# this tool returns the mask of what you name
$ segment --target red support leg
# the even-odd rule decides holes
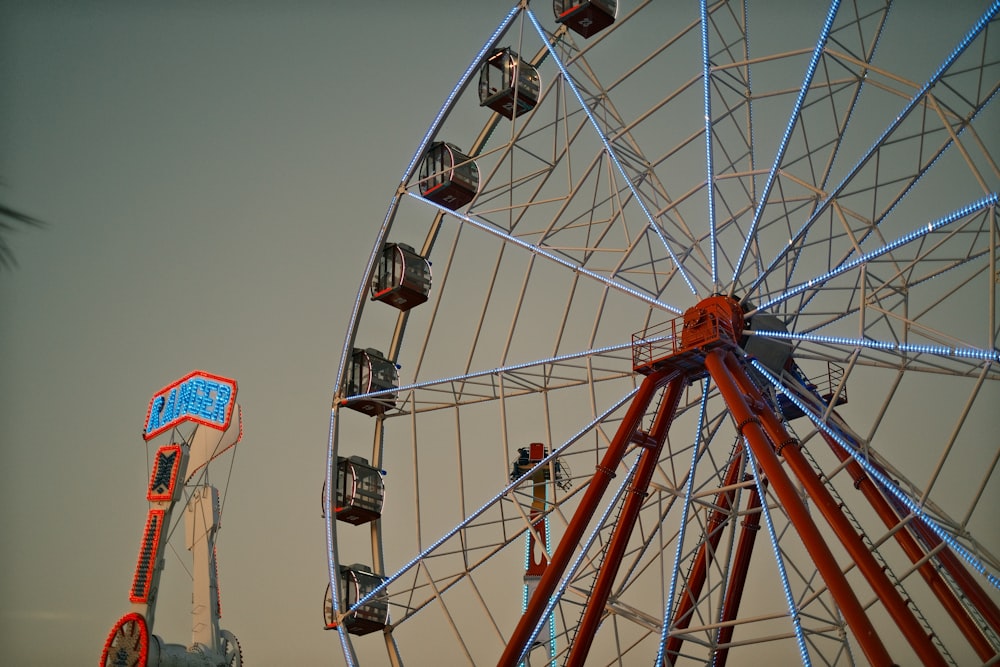
[[[796,487],[786,474],[761,426],[759,417],[752,412],[740,388],[734,380],[725,362],[725,356],[731,353],[716,348],[706,356],[705,365],[719,389],[741,433],[747,440],[758,462],[763,469],[790,519],[854,633],[855,637],[870,663],[877,667],[892,665],[892,660],[813,520],[799,495]]]
[[[956,624],[979,658],[985,662],[997,655],[995,650],[969,615],[948,584],[941,576],[931,562],[925,560],[918,570],[930,589]],[[821,432],[822,436],[841,462],[846,463],[846,470],[853,480],[855,487],[859,489],[889,530],[894,530],[898,525],[900,520],[895,511],[863,469],[828,433]],[[895,538],[912,563],[917,563],[925,558],[926,553],[907,528],[893,531]]]
[[[888,578],[884,571],[799,448],[799,443],[790,436],[771,409],[765,406],[763,397],[732,354],[727,354],[725,361],[727,369],[742,391],[761,408],[755,411],[767,435],[780,449],[780,453],[815,504],[908,641],[924,665],[945,667],[946,663],[905,601],[899,591]]]
[[[717,547],[722,535],[721,527],[726,520],[735,495],[735,489],[719,492],[716,498],[716,508],[712,512],[708,521],[705,539],[700,546],[688,577],[681,599],[668,624],[676,630],[685,630],[691,621],[691,614],[699,598]],[[727,471],[723,486],[730,487],[738,481],[743,467],[743,455],[738,450]],[[679,654],[684,641],[683,636],[677,634],[668,637],[664,650],[665,659],[672,664]]]
[[[728,658],[729,644],[734,632],[734,625],[725,625],[735,620],[740,604],[755,541],[760,525],[761,500],[756,487],[751,487],[749,493],[743,525],[734,556],[720,620],[724,625],[720,628],[717,639],[718,648],[715,653],[714,667],[725,667]],[[766,486],[766,479],[762,482]]]
[[[511,636],[498,662],[498,667],[513,667],[517,662],[524,647],[540,619],[580,540],[628,447],[631,440],[657,391],[679,374],[671,370],[659,370],[651,373],[645,377],[625,415],[563,535],[519,622]]]
[[[956,582],[963,592],[983,616],[986,621],[995,632],[1000,632],[1000,612],[995,604],[954,554],[949,547],[945,546],[937,552],[936,557]],[[907,525],[916,532],[927,545],[929,550],[935,550],[942,545],[942,539],[919,519],[915,519]],[[908,510],[892,498],[893,503],[899,516],[904,517],[908,515]]]
[[[682,377],[673,380],[667,389],[649,434],[651,446],[643,448],[633,479],[608,545],[606,552],[579,625],[566,663],[567,667],[583,666],[602,618],[605,606],[627,545],[647,493],[648,486],[659,460],[659,455],[671,424],[686,382]]]

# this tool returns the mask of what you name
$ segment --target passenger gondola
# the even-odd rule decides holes
[[[612,24],[615,19],[617,8],[617,0],[588,0],[582,2],[578,0],[553,0],[553,9],[556,21],[565,25],[585,38],[589,37]]]
[[[488,107],[510,119],[530,111],[537,104],[540,92],[540,80],[537,70],[530,64],[524,61],[510,47],[496,47],[483,63],[480,70],[479,91],[480,105]]]
[[[397,388],[397,374],[395,364],[384,357],[380,351],[372,348],[363,349],[353,348],[345,389],[347,395],[345,406],[372,416],[381,414],[395,407],[396,395],[393,390]],[[387,392],[375,396],[353,399],[349,397],[370,394],[376,392]]]
[[[434,202],[453,210],[457,209],[469,203],[477,194],[479,186],[479,172],[475,161],[461,152],[456,146],[443,142],[434,142],[425,153],[419,174],[421,195]]]
[[[381,515],[385,492],[382,472],[370,465],[364,457],[353,456],[349,457],[338,457],[335,493],[329,497],[336,520],[358,525],[378,519]]]
[[[353,564],[349,566],[340,565],[338,581],[338,599],[340,611],[345,612],[385,582],[386,578],[375,574],[365,565]],[[342,620],[342,624],[350,634],[363,635],[382,630],[389,624],[388,594],[384,590],[373,597]],[[338,619],[334,617],[331,590],[328,584],[324,604],[324,614],[327,629],[337,628]]]
[[[403,311],[427,301],[431,286],[431,274],[430,263],[410,246],[400,243],[389,243],[384,246],[382,254],[371,283],[371,299],[386,303]]]

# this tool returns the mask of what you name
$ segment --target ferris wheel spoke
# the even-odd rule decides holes
[[[497,367],[472,371],[452,376],[434,378],[387,389],[343,396],[340,400],[341,404],[362,400],[411,395],[419,391],[430,392],[429,398],[404,398],[402,403],[417,411],[499,398],[505,394],[498,389],[497,378],[503,376],[512,388],[506,395],[516,395],[623,378],[632,375],[621,369],[622,361],[630,361],[633,342],[628,342]],[[607,365],[594,365],[595,360],[607,360]]]
[[[865,349],[884,353],[893,358],[882,365],[897,367],[919,368],[918,361],[921,355],[944,358],[950,360],[960,360],[969,365],[969,372],[984,368],[993,369],[991,375],[1000,380],[1000,370],[991,365],[1000,363],[1000,350],[927,344],[917,344],[898,341],[875,340],[870,338],[853,338],[812,334],[803,334],[780,331],[754,330],[751,335],[781,340],[787,340],[808,343],[818,343],[824,346],[832,346],[849,350]]]
[[[833,0],[826,16],[821,32],[814,49],[785,131],[779,144],[776,156],[769,171],[759,198],[756,210],[744,243],[736,262],[732,282],[735,289],[752,240],[756,234],[765,205],[770,196],[778,170],[785,156],[793,130],[798,123],[804,101],[809,89],[822,53],[825,47],[840,4],[840,0]],[[754,284],[749,291],[753,290]]]
[[[915,516],[960,556],[994,588],[1000,589],[1000,577],[995,573],[991,572],[978,556],[958,541],[950,532],[946,530],[925,511],[920,507],[919,503],[908,495],[886,475],[869,462],[838,430],[834,428],[796,395],[792,392],[764,366],[755,360],[751,360],[751,364],[762,376],[801,410],[813,423],[819,429],[828,435],[847,453],[864,468],[865,472],[873,479],[877,481],[883,490],[891,496]]]
[[[754,293],[765,279],[779,266],[780,262],[796,251],[808,233],[835,202],[843,204],[853,193],[848,189],[866,176],[865,168],[884,151],[899,150],[897,145],[902,139],[919,163],[913,172],[901,178],[897,175],[887,175],[880,178],[875,170],[875,182],[858,188],[855,192],[868,198],[887,185],[897,185],[898,192],[862,230],[864,238],[885,219],[955,141],[995,96],[999,86],[984,89],[985,81],[975,80],[973,89],[956,95],[954,108],[940,121],[949,129],[939,149],[927,156],[924,137],[929,133],[927,118],[917,118],[918,130],[900,138],[896,134],[917,111],[933,102],[935,86],[953,74],[958,81],[955,87],[969,88],[962,76],[963,71],[955,65],[978,39],[981,43],[982,53],[976,57],[985,58],[987,53],[987,25],[994,21],[1000,9],[1000,2],[994,2],[962,39],[929,79],[917,90],[869,148],[834,188],[827,193],[806,221],[790,238],[782,250],[747,288],[746,293]],[[995,63],[988,62],[983,68],[997,67]],[[958,113],[955,109],[967,109],[965,114]],[[766,196],[761,199],[763,206]]]
[[[761,510],[770,540],[789,613],[802,661],[804,666],[811,665],[810,654],[807,649],[800,618],[800,611],[793,596],[787,573],[783,554],[767,502],[762,501],[766,497],[764,484],[758,471],[758,466],[748,443],[744,439],[743,448],[749,463],[758,497],[762,499]]]
[[[475,563],[464,561],[463,570],[456,570],[450,579],[452,585],[469,574],[504,547],[522,537],[531,528],[523,512],[519,512],[512,518],[496,517],[497,507],[502,509],[504,499],[517,497],[517,488],[536,471],[542,470],[551,462],[564,455],[568,449],[627,403],[639,389],[634,389],[613,404],[572,437],[542,458],[522,476],[512,481],[435,541],[362,597],[343,613],[350,614],[385,592],[388,588],[415,567],[438,556],[451,556],[481,549],[486,550],[486,555]],[[517,529],[509,533],[503,542],[491,542],[478,546],[465,544],[456,552],[453,544],[449,550],[449,544],[452,539],[478,526],[498,522],[513,522]],[[426,604],[429,600],[419,604],[406,604],[416,612]],[[418,583],[407,588],[411,593],[419,588]],[[490,510],[494,510],[493,515],[486,515]],[[578,488],[572,493],[580,492]]]
[[[835,277],[858,268],[867,263],[890,253],[901,247],[921,239],[951,224],[995,206],[1000,202],[1000,195],[994,193],[954,211],[950,214],[938,219],[863,254],[807,281],[793,286],[774,296],[770,297],[757,307],[758,311],[766,310],[782,302],[817,286],[822,285]]]
[[[552,46],[546,38],[545,32],[530,8],[526,8],[525,12],[538,33],[549,49],[550,55],[562,74],[564,80],[587,115],[607,154],[626,183],[646,217],[651,229],[655,232],[673,261],[678,271],[693,295],[698,293],[691,280],[652,214],[640,196],[632,180],[628,175],[617,155],[573,80],[565,66]]]
[[[585,268],[558,255],[544,248],[527,242],[516,236],[501,230],[492,225],[480,221],[468,215],[448,209],[413,193],[408,193],[408,195],[453,217],[501,239],[505,242],[516,246],[523,250],[550,260],[569,270],[600,282],[614,289],[639,299],[656,308],[677,314],[682,312],[678,307],[665,303],[639,290]]]
[[[664,656],[663,651],[668,638],[671,621],[673,617],[677,583],[681,567],[682,549],[689,519],[692,499],[696,467],[701,451],[699,444],[701,440],[705,424],[705,414],[709,393],[709,385],[706,380],[703,384],[696,431],[696,438],[693,448],[681,512],[673,566],[670,571],[670,581],[666,598],[666,606],[662,623],[660,646],[655,663],[658,667],[663,665]]]
[[[702,44],[704,106],[706,163],[707,167],[706,188],[707,205],[710,245],[712,293],[717,292],[718,274],[716,255],[717,250],[716,231],[715,196],[715,176],[713,156],[713,142],[711,92],[711,61],[709,47],[709,33],[707,0],[701,0],[700,5],[701,38]]]

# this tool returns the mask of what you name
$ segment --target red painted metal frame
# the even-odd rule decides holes
[[[717,638],[714,659],[714,667],[725,667],[728,658],[729,646],[734,633],[732,622],[736,619],[741,601],[755,541],[760,528],[761,498],[755,486],[749,489],[745,516],[735,552],[720,619],[721,626]],[[766,490],[766,479],[761,481]],[[744,481],[752,479],[747,476]]]
[[[745,437],[777,496],[841,610],[869,662],[877,667],[893,665],[894,663],[833,555],[799,494],[797,488],[785,471],[760,423],[760,418],[749,406],[740,387],[733,378],[726,363],[726,356],[733,353],[722,349],[716,349],[706,355],[705,365],[719,389],[740,432]]]
[[[570,522],[499,661],[498,667],[515,665],[547,605],[630,442],[643,448],[633,479],[572,642],[566,664],[573,667],[583,665],[603,616],[610,593],[684,387],[695,378],[709,375],[716,384],[741,437],[745,439],[763,473],[762,483],[770,486],[801,539],[869,663],[878,667],[895,665],[806,506],[792,477],[785,470],[780,455],[821,513],[924,665],[945,665],[945,661],[893,583],[889,579],[846,515],[732,352],[743,327],[742,314],[734,300],[719,296],[707,299],[676,320],[633,336],[633,369],[645,377]],[[891,530],[930,587],[981,659],[988,662],[997,653],[927,556],[932,553],[993,630],[1000,633],[1000,611],[937,536],[919,521],[908,522],[904,529],[896,529],[908,513],[895,498],[883,496],[856,462],[824,433],[825,438],[880,517]],[[725,522],[731,517],[736,482],[744,472],[743,453],[734,456],[708,522],[706,536],[699,549],[672,619],[664,654],[670,664],[678,657],[693,608],[700,595]],[[755,487],[750,487],[743,526],[734,553],[720,617],[714,665],[725,666],[759,524],[762,503]],[[669,382],[649,434],[638,428],[657,391]]]
[[[670,427],[686,382],[685,378],[679,376],[671,382],[662,398],[648,439],[652,446],[642,447],[638,464],[620,514],[615,526],[593,588],[589,597],[566,663],[566,667],[578,667],[584,663],[601,620],[612,586],[647,492],[648,487],[659,460],[659,455]]]
[[[677,376],[676,372],[669,370],[659,370],[650,373],[642,382],[603,457],[593,477],[549,562],[548,566],[507,644],[498,662],[499,667],[512,667],[516,664],[524,647],[541,617],[580,540],[628,447],[649,405],[659,389]]]
[[[732,353],[725,355],[725,367],[744,394],[760,405],[755,411],[765,432],[800,482],[815,505],[826,520],[886,609],[924,664],[945,667],[946,663],[901,595],[863,541],[830,492],[800,450],[798,441],[790,437],[772,410],[765,405],[763,397]]]
[[[735,495],[734,485],[740,477],[744,468],[743,453],[738,449],[730,464],[723,482],[727,490],[719,492],[715,500],[715,508],[709,517],[705,539],[699,548],[682,592],[682,597],[669,622],[674,631],[683,631],[688,627],[693,609],[700,596],[722,534],[721,528],[728,518]],[[684,641],[683,634],[672,634],[667,640],[664,650],[664,656],[671,664],[678,655]]]
[[[908,525],[899,530],[900,518],[861,466],[827,433],[821,432],[823,438],[841,462],[846,463],[846,469],[854,483],[895,538],[912,564],[920,563],[918,571],[980,659],[985,662],[998,655],[978,626],[969,615],[950,587],[931,562],[925,559],[927,554],[910,532],[915,529]],[[988,605],[992,606],[992,602],[973,579],[972,584],[979,589]],[[995,631],[1000,631],[994,606],[993,626]],[[976,604],[989,623],[989,612]],[[951,552],[942,551],[939,556]]]

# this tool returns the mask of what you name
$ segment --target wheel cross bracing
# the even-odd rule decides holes
[[[348,664],[373,661],[420,664],[428,638],[450,662],[618,664],[626,655],[673,665],[799,659],[803,664],[986,663],[1000,651],[995,528],[984,510],[997,493],[987,407],[997,399],[997,170],[989,124],[997,84],[995,2],[959,29],[937,60],[906,74],[913,52],[893,48],[920,33],[886,3],[836,4],[809,26],[814,41],[790,44],[806,31],[751,21],[742,2],[721,2],[676,12],[655,3],[621,4],[612,23],[583,39],[568,22],[552,30],[525,6],[515,6],[477,54],[414,155],[376,240],[345,343],[337,386],[344,384],[352,352],[399,370],[400,379],[337,392],[332,413],[330,455],[334,463],[371,441],[370,470],[388,472],[386,510],[363,528],[327,517],[331,585],[348,565],[372,584],[328,601],[328,627],[337,629]],[[362,308],[380,253],[390,243],[410,243],[419,257],[435,259],[429,302],[410,309]],[[465,148],[474,75],[496,47],[504,47],[541,76],[526,105],[513,78],[510,115],[495,112]],[[478,189],[457,211],[437,198],[448,171],[416,173],[426,150],[443,140],[477,163]],[[554,547],[526,610],[519,605],[524,540],[538,549],[551,529]],[[684,317],[657,326],[666,316],[727,312],[705,341],[685,340]],[[548,444],[534,471],[509,479],[511,453],[537,440]],[[375,624],[385,642],[360,637],[351,615],[367,605],[386,611]],[[574,471],[558,489],[556,469]]]

